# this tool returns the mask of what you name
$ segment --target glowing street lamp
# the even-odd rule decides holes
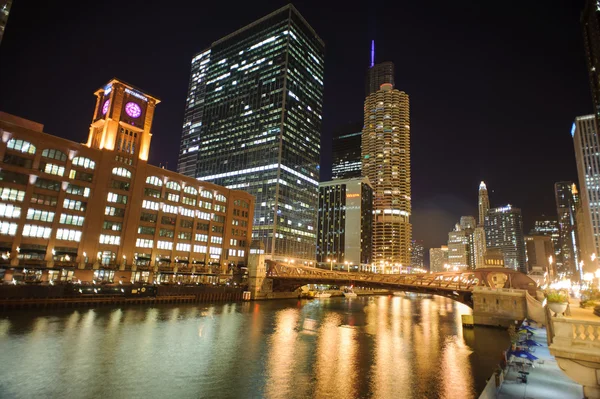
[[[327,260],[330,264],[330,271],[334,270],[332,268],[333,259],[327,259]]]

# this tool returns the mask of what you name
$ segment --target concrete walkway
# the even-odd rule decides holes
[[[564,399],[583,399],[583,390],[582,386],[574,382],[564,373],[559,368],[554,358],[549,352],[547,344],[547,333],[545,328],[540,328],[535,330],[532,339],[543,346],[534,347],[533,355],[539,358],[532,366],[524,366],[523,370],[529,372],[527,384],[522,383],[517,379],[518,375],[518,368],[514,363],[509,366],[504,381],[501,385],[497,397],[501,399],[516,398],[549,399],[557,398]]]

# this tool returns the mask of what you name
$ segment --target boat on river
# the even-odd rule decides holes
[[[313,297],[317,299],[328,298],[332,297],[331,296],[331,293],[320,291],[322,292],[316,292]]]
[[[343,292],[344,297],[348,297],[353,298],[357,297],[357,295],[353,290],[351,287],[349,288],[345,288]]]

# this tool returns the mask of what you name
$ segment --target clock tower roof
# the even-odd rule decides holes
[[[102,87],[97,90],[94,94],[98,95],[108,90],[115,84],[119,84],[138,94],[153,100],[156,105],[162,101],[159,98],[148,93],[122,80],[117,78],[113,78],[106,84]]]

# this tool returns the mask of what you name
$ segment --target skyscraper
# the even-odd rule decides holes
[[[579,268],[579,253],[577,233],[575,200],[572,192],[573,182],[569,181],[564,181],[555,183],[555,196],[558,219],[560,227],[560,241],[562,268],[557,271],[565,274],[568,276],[580,277]],[[592,115],[592,122],[594,121]]]
[[[333,156],[332,163],[332,180],[344,179],[360,177],[362,168],[361,159],[362,123],[355,123],[343,127],[337,130],[334,135],[332,149]]]
[[[324,63],[324,43],[301,15],[292,5],[288,5],[217,41],[193,58],[181,142],[178,172],[228,187],[247,191],[256,197],[253,238],[264,242],[266,256],[272,258],[293,258],[314,262],[316,251],[316,220],[317,216]]]
[[[369,95],[365,100],[364,113],[364,125],[362,139],[362,172],[372,183],[374,190],[373,255],[374,262],[388,262],[392,264],[408,265],[410,261],[410,246],[412,235],[412,227],[410,223],[411,205],[410,140],[409,98],[406,93],[393,88],[392,84],[384,83],[379,90]]]
[[[600,115],[600,19],[600,8],[597,0],[587,0],[585,7],[582,13],[581,19],[583,26],[584,45],[586,53],[587,66],[590,82],[590,87],[592,95],[595,113],[596,118]]]
[[[554,275],[554,268],[550,261],[554,254],[554,250],[551,237],[547,236],[537,235],[533,236],[529,235],[525,237],[526,250],[527,258],[528,272],[533,271],[535,267],[543,272],[547,272],[552,278]]]
[[[489,202],[489,198],[487,188],[484,182],[482,181],[479,187],[478,207],[479,213],[479,219],[478,221],[480,226],[483,226],[485,221],[485,217],[488,211],[490,206]]]
[[[470,245],[469,235],[470,237],[470,231],[461,228],[460,224],[456,224],[454,230],[448,234],[448,265],[454,270],[463,270],[468,268],[471,262]]]
[[[546,218],[547,219],[536,220],[534,223],[534,228],[530,231],[529,235],[539,235],[551,237],[552,242],[554,250],[553,267],[558,271],[562,271],[563,267],[561,250],[560,241],[560,226],[557,220]]]
[[[522,218],[520,209],[508,205],[503,207],[489,209],[485,218],[485,228],[487,248],[495,248],[501,250],[504,256],[504,263],[506,267],[525,273],[527,272]]]
[[[424,264],[424,248],[422,240],[412,240],[411,245],[411,262],[410,266],[415,267],[423,268]]]
[[[395,88],[395,78],[394,73],[395,67],[393,63],[389,61],[371,65],[367,72],[366,87],[366,96],[377,92],[380,88],[382,84],[390,84]]]
[[[448,264],[448,246],[442,246],[439,248],[430,248],[430,272],[442,272],[447,271],[445,266],[449,265]]]
[[[2,40],[4,32],[5,31],[12,3],[12,0],[0,0],[0,45]]]
[[[360,270],[364,270],[371,262],[372,242],[372,188],[367,178],[354,178],[319,183],[319,207],[317,237],[317,262],[328,262],[329,258],[334,264],[343,265],[347,262],[354,266],[361,266]]]
[[[473,256],[471,268],[480,268],[485,267],[486,242],[485,237],[485,229],[481,226],[477,226],[473,231],[473,238],[472,240],[473,250],[471,251]]]

